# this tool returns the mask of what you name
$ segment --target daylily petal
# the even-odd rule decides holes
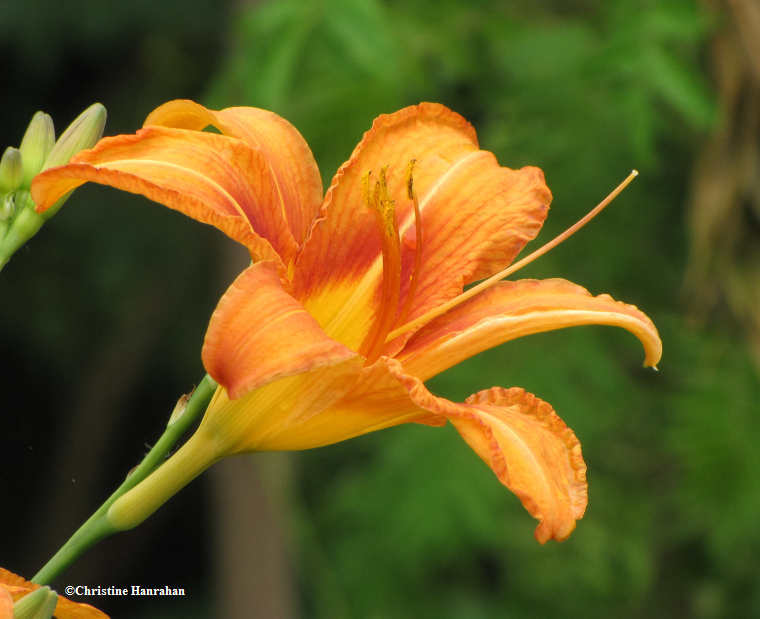
[[[54,616],[59,619],[108,619],[108,615],[88,604],[74,602],[59,594]],[[29,593],[38,589],[40,585],[27,581],[22,577],[0,567],[0,617],[4,618],[3,612],[3,589],[9,593],[14,602]],[[12,607],[9,618],[13,617]]]
[[[496,388],[473,395],[462,405],[432,395],[418,379],[406,373],[397,361],[383,357],[371,366],[363,368],[359,379],[343,397],[321,410],[312,409],[308,415],[290,416],[288,424],[259,444],[259,449],[305,449],[328,444],[403,423],[413,422],[441,425],[448,419],[476,452],[494,471],[500,481],[518,496],[529,513],[540,521],[535,536],[542,543],[550,539],[563,540],[569,535],[584,512],[587,498],[586,469],[578,440],[548,404],[519,388],[507,389]]]
[[[627,329],[639,338],[645,350],[645,365],[654,367],[661,357],[662,344],[655,326],[649,318],[635,306],[616,301],[606,294],[592,296],[585,288],[561,279],[525,280],[501,282],[451,310],[424,327],[412,337],[398,357],[408,372],[425,380],[471,356],[502,343],[522,336],[566,327],[595,324],[617,326]]]
[[[300,133],[286,120],[270,111],[249,107],[236,107],[215,111],[189,100],[174,100],[159,106],[146,118],[144,126],[155,125],[196,130],[201,130],[208,126],[214,126],[225,135],[241,139],[261,152],[268,163],[278,191],[284,216],[297,244],[302,244],[320,208],[322,200],[322,183],[319,171],[310,149]]]
[[[0,587],[10,592],[14,601],[32,591],[36,590],[40,585],[28,581],[21,576],[10,571],[0,567]]]
[[[537,235],[546,217],[552,196],[545,182],[543,172],[537,167],[526,167],[516,170],[500,166],[492,153],[485,151],[476,151],[464,158],[445,175],[420,201],[423,226],[422,260],[409,315],[404,320],[412,319],[461,293],[464,285],[489,276],[508,266],[528,242]],[[402,280],[406,285],[401,298],[405,299],[413,268],[416,240],[413,227],[407,230],[403,238],[403,269]]]
[[[235,399],[262,385],[283,377],[310,371],[320,367],[332,365],[357,357],[356,353],[328,337],[317,323],[296,300],[284,290],[276,269],[271,263],[260,262],[250,266],[238,277],[224,294],[212,316],[205,338],[202,356],[207,371],[218,383],[226,388],[230,398]]]
[[[330,443],[402,423],[413,422],[440,425],[449,419],[473,449],[492,469],[502,483],[518,496],[529,513],[540,521],[535,536],[542,544],[549,539],[563,540],[569,535],[585,511],[587,499],[586,469],[578,440],[548,404],[519,388],[505,389],[496,387],[470,396],[464,404],[456,403],[432,395],[419,379],[407,373],[398,361],[384,357],[371,366],[363,369],[361,378],[345,396],[298,427],[297,434],[301,443],[288,445],[286,434],[277,448],[301,449]]]
[[[459,115],[439,104],[423,103],[377,118],[349,159],[337,172],[327,193],[322,210],[322,219],[317,221],[297,261],[294,277],[294,295],[301,300],[329,334],[355,350],[367,334],[377,312],[378,289],[382,280],[381,238],[375,215],[362,201],[362,178],[368,171],[377,175],[384,166],[388,166],[388,193],[396,202],[397,221],[413,224],[412,205],[406,197],[405,172],[411,159],[417,159],[414,177],[416,191],[423,196],[462,158],[477,150],[477,140],[471,125]]]
[[[51,206],[63,195],[88,181],[104,184],[142,195],[218,228],[234,239],[246,245],[256,259],[281,259],[286,265],[294,258],[297,246],[279,208],[280,198],[272,179],[270,167],[263,155],[240,140],[215,134],[150,126],[134,134],[102,139],[94,149],[81,152],[68,165],[51,169],[37,176],[32,184],[32,195],[41,213]]]
[[[587,503],[586,466],[582,456],[580,443],[574,434],[548,404],[520,388],[505,389],[497,387],[471,395],[457,411],[449,410],[447,416],[473,450],[490,466],[501,482],[517,495],[528,512],[539,521],[534,537],[542,544],[552,538],[562,542],[574,530],[576,521],[583,516]]]
[[[13,619],[13,606],[14,602],[9,591],[0,585],[0,619]]]

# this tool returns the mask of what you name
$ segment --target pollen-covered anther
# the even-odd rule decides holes
[[[398,240],[398,230],[395,219],[395,202],[389,195],[387,184],[387,166],[384,166],[380,171],[379,179],[375,184],[373,195],[373,202],[372,206],[376,212],[380,217],[380,221],[385,228],[386,236],[389,238],[395,236]]]
[[[407,169],[406,177],[407,195],[410,200],[415,200],[415,196],[413,180],[413,171],[416,164],[416,159],[411,159],[408,164]]]

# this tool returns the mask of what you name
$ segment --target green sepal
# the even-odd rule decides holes
[[[15,602],[13,609],[14,615],[14,619],[50,619],[53,615],[57,602],[58,595],[48,587],[44,586],[26,595]]]

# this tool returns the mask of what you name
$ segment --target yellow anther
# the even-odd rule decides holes
[[[370,197],[369,180],[371,175],[371,171],[368,171],[362,175],[361,195],[362,197],[362,202],[367,205],[368,208],[372,208],[372,205],[370,201]]]
[[[369,172],[363,178],[363,192],[367,194],[366,202],[369,207],[377,213],[384,228],[384,232],[386,236],[398,236],[398,232],[395,219],[395,201],[391,199],[388,190],[386,174],[387,166],[384,166],[380,171],[379,178],[375,183],[373,188],[370,191],[369,184]]]
[[[388,191],[386,176],[387,170],[387,166],[384,166],[380,172],[380,178],[378,182],[378,197],[379,203],[378,205],[381,209],[381,211],[384,215],[395,205],[395,201],[390,198]]]
[[[414,196],[413,177],[413,173],[414,167],[416,163],[416,159],[411,159],[408,164],[407,168],[406,177],[407,195],[410,200],[417,200]]]

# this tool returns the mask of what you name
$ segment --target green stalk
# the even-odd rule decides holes
[[[48,584],[55,580],[61,573],[88,549],[98,542],[123,528],[117,528],[107,517],[107,512],[114,502],[147,477],[163,462],[167,454],[180,438],[206,409],[217,387],[216,383],[210,376],[205,375],[187,403],[185,411],[176,418],[174,414],[165,431],[143,460],[127,477],[117,489],[100,507],[71,537],[41,569],[31,580],[38,584]]]

